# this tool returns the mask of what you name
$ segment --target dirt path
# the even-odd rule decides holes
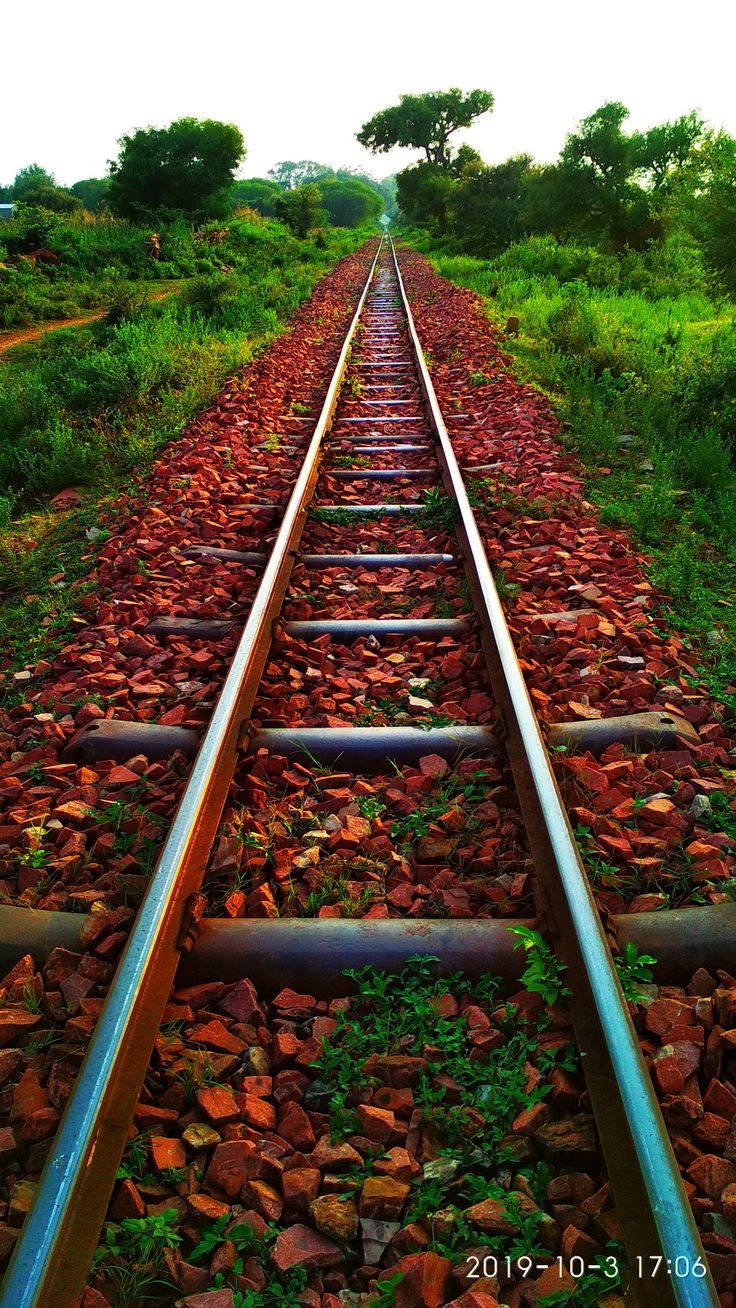
[[[80,316],[53,320],[17,330],[0,331],[0,357],[16,345],[41,338],[50,331],[89,324],[102,318],[109,311],[106,307]],[[177,292],[172,287],[152,293],[149,297],[150,301],[160,300]]]
[[[0,333],[0,355],[19,344],[41,338],[49,331],[86,324],[102,318],[108,310],[102,309],[82,316],[55,320],[26,328]]]

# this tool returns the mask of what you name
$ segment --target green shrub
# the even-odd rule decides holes
[[[589,351],[596,338],[596,320],[590,306],[589,293],[586,284],[577,279],[563,285],[558,301],[547,315],[546,326],[549,339],[554,346],[566,354],[580,356]]]
[[[736,480],[734,439],[736,431],[736,326],[733,309],[710,291],[698,249],[682,236],[640,253],[627,252],[618,257],[540,237],[518,242],[493,261],[430,252],[439,273],[487,297],[493,317],[520,316],[521,337],[507,342],[520,372],[553,396],[566,441],[577,453],[588,473],[587,496],[599,505],[604,524],[627,527],[651,557],[651,579],[666,594],[677,626],[707,640],[702,657],[703,673],[714,690],[736,708],[736,609],[732,608],[733,571],[736,564]],[[618,444],[622,433],[634,433],[634,444]]]
[[[206,246],[205,265],[216,269],[195,277],[181,296],[146,304],[134,287],[113,271],[105,280],[110,308],[104,320],[86,328],[50,332],[30,364],[17,363],[0,369],[0,485],[21,504],[54,492],[70,483],[110,480],[144,464],[210,396],[227,371],[248,358],[256,342],[265,341],[306,296],[320,272],[355,245],[355,236],[331,233],[326,252],[294,239],[279,223],[266,226],[237,222],[222,245]],[[182,261],[191,249],[193,263],[198,259],[190,230],[181,225],[170,230],[171,252]],[[85,232],[75,232],[79,257],[87,250]],[[11,277],[32,289],[37,285],[32,274]],[[235,269],[227,274],[217,270],[216,263],[232,259]],[[111,224],[112,231],[121,228],[127,242],[133,229],[128,224]],[[0,282],[0,316],[2,312],[4,282]]]

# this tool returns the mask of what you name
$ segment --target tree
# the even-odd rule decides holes
[[[452,193],[455,184],[450,173],[433,163],[421,161],[397,173],[397,201],[399,209],[408,220],[419,225],[428,225],[440,233],[444,233],[448,227]]]
[[[511,158],[499,165],[487,166],[468,160],[452,192],[450,210],[451,231],[461,248],[471,254],[486,258],[496,254],[524,235],[524,213],[531,156],[522,154]]]
[[[106,207],[110,183],[109,178],[88,178],[74,183],[71,188],[72,194],[76,196],[90,213],[99,213]]]
[[[243,137],[237,126],[212,120],[198,120],[187,116],[174,122],[169,127],[141,129],[120,139],[119,159],[110,163],[109,204],[118,216],[151,223],[170,221],[182,216],[195,221],[226,217],[229,212],[229,200],[235,171],[245,155]]]
[[[20,169],[15,178],[11,188],[13,200],[25,200],[26,192],[35,191],[42,187],[56,188],[56,179],[53,175],[36,163],[31,164]]]
[[[553,230],[563,235],[580,232],[606,240],[616,248],[642,248],[649,241],[663,236],[667,225],[665,200],[702,134],[703,122],[693,113],[643,132],[626,133],[623,125],[630,112],[621,102],[608,102],[582,120],[576,132],[568,135],[557,166],[543,171],[538,180],[541,190],[535,198],[538,212],[544,213]]]
[[[311,160],[301,160],[299,161],[284,161],[277,163],[275,167],[269,171],[268,177],[279,186],[287,190],[296,189],[308,183],[327,177],[334,177],[334,172],[330,167]]]
[[[382,212],[384,207],[383,197],[373,188],[358,180],[339,180],[335,178],[326,178],[317,183],[321,198],[321,203],[326,210],[331,226],[354,227],[376,220]]]
[[[273,217],[275,213],[275,200],[282,192],[282,188],[274,182],[263,178],[252,178],[248,179],[237,179],[233,184],[231,192],[231,203],[235,208],[244,207],[254,209],[263,216]]]
[[[22,204],[36,208],[41,208],[57,213],[70,215],[82,213],[83,206],[79,198],[75,196],[65,189],[49,185],[41,185],[36,188],[24,190]]]
[[[647,188],[656,194],[668,192],[678,185],[698,143],[702,140],[705,123],[694,111],[674,121],[655,126],[644,133],[633,133],[631,137],[632,156],[636,169]]]
[[[736,293],[736,262],[733,257],[736,246],[736,140],[723,131],[706,135],[696,159],[692,160],[692,170],[679,205],[687,225],[701,246],[706,261],[732,295]]]
[[[478,116],[491,110],[494,100],[490,92],[478,89],[465,93],[452,87],[449,91],[400,96],[399,104],[379,112],[364,124],[357,136],[359,142],[374,153],[386,152],[396,146],[421,149],[425,151],[426,163],[448,170],[452,160],[450,136],[459,129],[469,127]]]
[[[311,183],[302,187],[283,192],[275,200],[275,216],[287,224],[295,236],[304,239],[312,228],[321,225],[326,216],[321,206],[321,196],[317,184]]]

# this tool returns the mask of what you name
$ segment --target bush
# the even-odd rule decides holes
[[[182,308],[188,308],[207,320],[222,319],[225,308],[236,297],[236,288],[232,277],[221,273],[198,276],[191,281],[179,297],[179,303]]]
[[[179,297],[144,304],[139,293],[114,270],[105,282],[112,306],[105,319],[82,329],[50,332],[30,365],[14,364],[0,370],[0,482],[4,494],[22,503],[53,493],[70,482],[112,478],[144,463],[207,400],[226,371],[248,358],[256,341],[264,341],[303,299],[321,272],[356,244],[347,233],[331,233],[324,253],[312,242],[298,242],[279,224],[261,225],[235,222],[220,245],[202,247],[207,253],[200,258],[189,230],[182,225],[168,232],[170,253],[181,261],[189,257],[204,268]],[[36,288],[36,276],[10,271],[11,281]],[[122,225],[124,241],[141,230]],[[217,266],[231,260],[235,270],[225,275]],[[83,258],[89,250],[81,237],[77,248]],[[6,283],[0,281],[0,316],[3,308],[2,293]]]
[[[23,254],[40,247],[47,247],[52,244],[63,223],[61,215],[44,208],[19,204],[11,219],[3,224],[3,241],[9,255]]]

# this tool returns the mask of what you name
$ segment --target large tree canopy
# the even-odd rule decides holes
[[[40,188],[57,188],[55,176],[35,162],[19,170],[12,184],[11,191],[14,200],[24,200],[28,192],[36,191]]]
[[[446,148],[442,161],[426,147],[427,157],[397,175],[399,207],[410,221],[428,226],[463,250],[481,257],[494,254],[525,235],[549,232],[561,240],[583,238],[615,250],[638,249],[665,236],[687,196],[702,198],[701,212],[711,220],[713,258],[723,267],[729,221],[729,168],[708,168],[703,120],[694,112],[643,131],[626,131],[627,108],[619,102],[608,102],[586,117],[566,139],[557,164],[536,166],[529,156],[521,155],[489,168],[468,144],[451,154]],[[371,120],[360,135],[379,149],[397,141],[385,121],[392,110]],[[729,150],[722,144],[718,158],[725,161]],[[724,236],[716,257],[717,231]]]
[[[424,149],[427,163],[446,169],[450,168],[452,160],[450,137],[457,129],[469,127],[478,116],[493,109],[493,95],[488,91],[478,89],[465,93],[453,87],[449,91],[400,96],[399,104],[381,111],[364,124],[357,136],[358,141],[373,152],[386,152],[396,146]]]
[[[692,233],[701,245],[707,262],[718,275],[731,295],[736,295],[736,261],[733,254],[736,249],[736,140],[725,132],[708,132],[703,141],[701,148],[691,162],[689,175],[685,180],[681,194],[678,198],[680,211]]]
[[[68,190],[59,186],[53,174],[34,162],[18,171],[10,190],[12,199],[34,208],[44,208],[52,212],[72,214],[81,211],[82,206],[80,200]]]
[[[275,213],[275,200],[282,193],[282,189],[276,182],[263,178],[251,178],[247,179],[237,179],[233,184],[231,192],[231,203],[235,208],[244,207],[254,209],[263,216],[273,217]]]
[[[576,132],[568,135],[557,165],[540,173],[541,206],[554,230],[561,234],[574,233],[602,234],[615,248],[628,245],[641,248],[646,241],[662,233],[664,220],[664,203],[703,132],[703,123],[694,112],[642,132],[627,133],[623,126],[630,112],[620,102],[608,102],[582,120]]]
[[[71,186],[71,191],[81,202],[86,209],[90,212],[96,213],[105,208],[110,185],[109,178],[88,178],[76,182]]]
[[[384,207],[383,197],[372,187],[357,179],[341,180],[334,178],[326,178],[317,183],[323,206],[327,213],[331,226],[356,227],[378,218]]]
[[[39,187],[24,191],[22,203],[33,208],[43,208],[55,213],[71,215],[83,213],[83,206],[81,200],[70,192],[64,189],[54,186],[37,186]]]
[[[182,118],[166,128],[146,128],[121,138],[119,159],[110,163],[109,205],[118,216],[150,222],[166,221],[182,215],[195,220],[225,217],[229,211],[229,201],[235,170],[246,154],[243,139],[238,126],[213,120]]]
[[[279,186],[285,189],[295,189],[321,178],[335,176],[332,168],[312,160],[306,160],[294,161],[288,160],[277,163],[274,168],[269,171],[268,177]]]

